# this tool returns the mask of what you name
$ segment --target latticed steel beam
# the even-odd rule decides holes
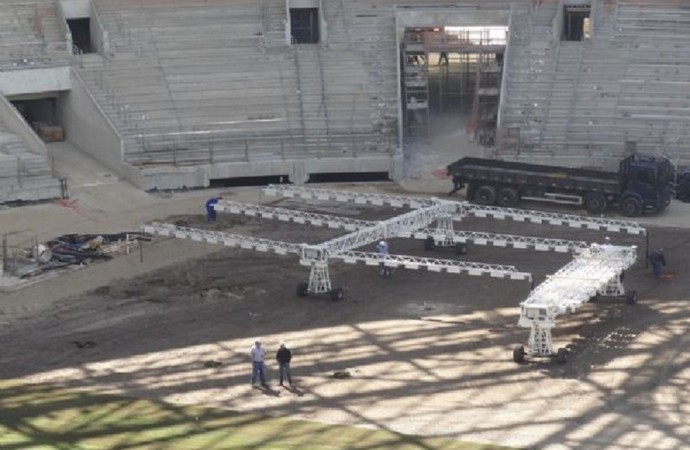
[[[520,272],[513,266],[441,259],[402,255],[387,255],[383,256],[376,253],[356,251],[345,251],[331,257],[331,259],[341,260],[346,263],[353,263],[363,262],[367,265],[375,266],[382,263],[389,267],[411,269],[426,269],[433,272],[462,273],[478,276],[486,275],[497,278],[505,278],[513,280],[524,280],[531,281],[532,277],[530,273]]]
[[[366,204],[382,206],[387,205],[394,207],[408,207],[414,209],[438,203],[439,199],[408,196],[401,196],[386,194],[367,193],[346,191],[337,191],[321,189],[314,189],[288,185],[270,185],[261,190],[265,195],[292,198],[313,199],[325,201],[348,202],[359,204]]]
[[[351,233],[333,239],[317,245],[311,245],[304,251],[309,251],[319,255],[318,259],[324,259],[368,244],[383,238],[396,237],[402,235],[408,235],[413,231],[427,226],[442,216],[448,215],[450,210],[454,209],[454,204],[440,203],[425,206],[374,224],[368,227],[359,229]]]
[[[511,247],[517,249],[533,249],[539,251],[552,251],[564,253],[581,251],[589,247],[589,243],[582,241],[578,241],[524,236],[470,231],[452,231],[450,235],[451,239],[453,243],[471,243],[486,246],[491,245],[495,247]],[[415,231],[410,237],[418,239],[425,239],[430,236],[434,238],[435,242],[443,242],[450,236],[444,230],[426,229]]]
[[[236,247],[254,250],[261,252],[271,252],[282,255],[291,254],[302,255],[304,244],[296,244],[272,240],[225,233],[220,231],[204,230],[161,223],[151,223],[141,227],[142,233],[173,237],[181,239],[188,239],[199,242],[205,242],[211,244],[220,244],[231,247]]]
[[[637,234],[642,235],[646,234],[646,229],[634,222],[624,221],[612,219],[601,218],[527,210],[478,205],[469,203],[462,204],[462,212],[455,218],[460,219],[465,216],[469,215],[481,218],[506,219],[522,222],[527,222],[546,225],[569,226],[567,227],[601,231],[616,232],[622,232],[630,234]]]
[[[355,219],[332,215],[315,213],[276,207],[270,207],[258,205],[227,201],[220,201],[215,207],[216,211],[234,214],[241,214],[252,217],[257,217],[301,224],[308,224],[316,226],[326,226],[330,228],[352,231],[366,227],[371,226],[377,222]]]
[[[615,292],[618,296],[624,292],[620,279],[621,274],[636,262],[636,247],[592,244],[589,248],[583,251],[570,262],[548,278],[531,292],[527,299],[521,303],[521,314],[518,324],[530,328],[529,354],[546,356],[554,353],[551,344],[551,330],[555,325],[557,316],[577,310],[597,294]],[[615,289],[610,289],[615,284]]]

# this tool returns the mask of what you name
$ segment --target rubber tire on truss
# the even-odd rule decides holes
[[[460,242],[455,244],[455,253],[458,255],[463,255],[467,254],[468,250],[467,244],[465,243]]]
[[[344,292],[342,288],[338,287],[333,289],[330,292],[330,297],[333,302],[336,302],[344,300]]]
[[[496,198],[496,202],[498,206],[511,208],[516,206],[519,202],[519,194],[516,188],[510,187],[502,187],[498,192]]]
[[[497,195],[495,187],[490,185],[481,185],[475,190],[473,198],[474,202],[478,204],[490,206],[495,204]]]
[[[643,211],[643,207],[641,201],[634,197],[627,197],[621,202],[620,209],[622,214],[628,217],[637,217],[641,215]]]
[[[308,294],[308,286],[309,286],[308,282],[304,281],[301,282],[297,284],[296,292],[297,296],[302,297],[306,297]]]
[[[634,290],[629,292],[626,295],[626,303],[629,305],[633,305],[637,303],[638,299],[638,295],[637,291]]]
[[[563,364],[566,362],[567,358],[567,350],[564,348],[559,348],[557,351],[556,358],[556,362],[559,364]]]
[[[584,197],[584,205],[587,211],[593,214],[600,214],[604,212],[607,206],[607,201],[605,196],[603,193],[595,192],[589,192]]]
[[[424,244],[424,250],[427,251],[432,251],[435,247],[435,242],[433,237],[431,236],[429,236],[425,239]]]
[[[520,345],[519,346],[515,346],[513,350],[513,358],[514,362],[519,363],[520,363],[524,362],[525,358],[525,350],[524,346]]]

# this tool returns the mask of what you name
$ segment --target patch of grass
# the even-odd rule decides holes
[[[81,392],[48,385],[27,384],[15,381],[0,381],[0,450],[31,449],[161,449],[205,449],[297,449],[301,450],[364,449],[413,449],[484,450],[506,448],[481,444],[465,443],[452,440],[404,435],[387,431],[321,424],[314,422],[267,417],[253,414],[192,406],[175,406],[163,402]]]

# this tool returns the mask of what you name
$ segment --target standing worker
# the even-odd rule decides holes
[[[666,266],[666,262],[663,248],[658,248],[650,253],[649,257],[649,261],[652,267],[655,277],[662,280],[662,266]]]
[[[250,350],[250,357],[252,361],[252,373],[251,382],[252,386],[256,383],[257,374],[259,378],[261,383],[261,386],[266,387],[266,384],[264,370],[264,361],[266,354],[266,350],[262,347],[262,343],[258,340],[257,340]]]
[[[389,253],[389,248],[387,243],[382,237],[376,247],[377,252],[381,261],[379,263],[379,275],[385,278],[389,278],[392,274],[392,270],[390,267],[386,266],[384,261]]]
[[[207,222],[212,223],[216,221],[216,214],[215,205],[223,198],[219,195],[215,195],[208,199],[205,205],[207,213]]]
[[[285,378],[292,387],[292,383],[290,369],[290,364],[292,356],[290,349],[281,341],[279,345],[279,348],[276,353],[276,359],[279,365],[279,381],[280,386],[283,386],[283,381]]]

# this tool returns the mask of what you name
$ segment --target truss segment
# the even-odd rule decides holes
[[[577,241],[561,239],[555,239],[492,233],[469,231],[449,231],[440,228],[438,229],[424,229],[416,231],[409,236],[400,236],[403,237],[412,237],[416,239],[425,239],[429,236],[433,236],[435,243],[448,243],[445,245],[453,245],[457,243],[472,243],[476,245],[500,247],[511,247],[517,249],[533,249],[537,251],[552,251],[561,253],[578,252],[582,251],[589,247],[589,244],[583,241]]]
[[[508,219],[520,222],[527,222],[546,225],[567,226],[573,228],[586,229],[599,231],[618,232],[639,235],[646,235],[646,229],[634,222],[611,219],[580,216],[576,215],[507,208],[480,205],[468,203],[462,206],[462,211],[460,215],[455,218],[459,220],[466,215],[471,215],[480,218]]]
[[[199,242],[205,242],[211,244],[220,244],[231,247],[236,247],[254,250],[261,252],[271,252],[282,255],[293,254],[302,255],[304,244],[297,244],[233,234],[209,230],[205,230],[160,223],[152,223],[141,227],[142,232],[147,234],[174,237],[181,239],[188,239]]]
[[[387,267],[411,269],[413,270],[424,269],[434,272],[442,272],[458,274],[465,273],[469,275],[480,276],[487,275],[494,278],[531,281],[532,277],[530,273],[520,272],[513,266],[441,259],[402,255],[388,255],[382,256],[376,253],[356,251],[345,251],[331,257],[331,259],[341,260],[346,263],[354,264],[361,262],[371,266],[376,266],[383,262]]]
[[[570,312],[574,312],[596,295],[622,295],[623,291],[620,282],[621,273],[636,262],[636,247],[592,244],[589,248],[583,251],[569,263],[547,279],[533,290],[525,301],[521,303],[521,314],[518,324],[531,329],[530,334],[528,353],[532,355],[545,356],[552,355],[551,329],[555,327],[557,316]]]
[[[257,217],[301,224],[307,224],[315,226],[324,226],[335,229],[344,229],[349,231],[353,231],[362,228],[371,226],[377,222],[355,219],[332,215],[308,212],[277,207],[272,207],[228,201],[220,201],[215,207],[216,211],[234,214],[239,214],[253,217]]]
[[[433,198],[427,198],[408,196],[401,196],[386,194],[382,194],[342,191],[336,191],[321,189],[314,189],[288,185],[269,185],[261,191],[268,196],[291,198],[313,199],[325,201],[346,202],[365,205],[366,204],[379,206],[388,205],[394,207],[407,207],[414,209],[431,205],[439,202],[440,200]]]

